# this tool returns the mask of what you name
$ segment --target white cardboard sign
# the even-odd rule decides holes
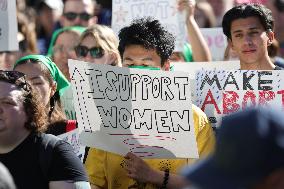
[[[171,63],[172,66],[174,71],[183,71],[188,73],[189,74],[190,82],[190,88],[192,89],[195,89],[195,83],[196,83],[195,79],[195,75],[197,71],[207,69],[219,69],[230,70],[239,69],[240,67],[240,62],[238,61],[216,61],[212,62],[189,62],[191,63],[177,62]],[[192,102],[195,102],[196,97],[196,92],[193,90],[191,95],[192,97]]]
[[[227,46],[227,39],[223,32],[222,28],[201,28],[201,32],[203,35],[206,41],[211,52],[212,57],[213,61],[222,61],[224,58],[224,53]]]
[[[58,137],[67,142],[71,145],[75,153],[83,163],[83,160],[85,152],[85,147],[81,145],[79,138],[79,129],[75,129],[73,130],[68,132],[57,136]]]
[[[210,62],[192,62],[188,63],[182,62],[175,62],[171,63],[171,66],[173,66],[173,70],[176,71],[183,71],[189,73],[189,76],[193,79],[195,79],[195,75],[197,71],[204,69],[208,70],[213,69],[218,69],[229,70],[240,69],[240,61],[214,61]]]
[[[178,12],[177,5],[177,1],[169,0],[112,0],[112,29],[118,34],[119,30],[124,27],[130,24],[133,19],[137,18],[141,18],[146,16],[150,16],[154,18],[159,20],[167,29],[170,32],[176,37],[176,51],[182,51],[186,38],[185,15],[179,11]]]
[[[213,127],[218,127],[220,123],[220,118],[223,116],[234,112],[243,110],[248,107],[267,106],[275,106],[284,110],[284,71],[261,71],[249,70],[251,71],[243,70],[201,70],[196,75],[196,105],[202,109],[207,115]]]
[[[17,26],[16,7],[16,0],[0,0],[0,52],[3,51],[16,51],[19,49],[17,37],[17,33],[18,31]]]
[[[122,68],[105,65],[97,65],[74,60],[69,60],[69,68],[72,79],[74,102],[81,134],[80,136],[83,144],[119,154],[124,155],[128,152],[132,152],[143,158],[198,158],[198,152],[195,138],[193,120],[192,115],[189,78],[187,73],[179,72],[168,72],[162,71]]]

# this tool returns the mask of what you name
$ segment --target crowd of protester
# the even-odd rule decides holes
[[[212,55],[200,28],[222,27],[228,43],[224,56],[224,60],[236,59],[240,61],[240,70],[284,70],[284,37],[280,21],[284,19],[284,2],[280,0],[198,0],[177,0],[177,9],[184,12],[187,35],[183,51],[175,51],[175,38],[159,21],[149,17],[133,20],[131,24],[121,29],[117,36],[111,28],[111,10],[104,7],[94,0],[47,0],[33,1],[17,0],[18,41],[20,50],[0,52],[0,164],[0,189],[19,188],[48,188],[52,189],[69,188],[83,189],[118,188],[184,188],[217,189],[240,188],[254,189],[284,188],[284,150],[283,146],[284,123],[283,116],[275,110],[253,109],[230,115],[222,121],[217,139],[205,113],[193,103],[192,107],[195,138],[200,159],[143,159],[130,152],[122,156],[99,149],[87,147],[83,164],[68,143],[53,136],[69,132],[77,128],[78,124],[76,120],[67,119],[60,99],[70,87],[70,77],[67,59],[74,59],[96,64],[106,64],[112,66],[170,71],[172,62],[212,62]]]

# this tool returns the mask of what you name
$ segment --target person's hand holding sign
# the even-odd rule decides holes
[[[155,171],[150,168],[148,164],[139,157],[134,154],[130,152],[128,153],[127,153],[125,157],[126,161],[126,169],[128,173],[127,176],[137,181],[138,182],[146,183],[150,181],[153,177],[154,174],[155,176]]]

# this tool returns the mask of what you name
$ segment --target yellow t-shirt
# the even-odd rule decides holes
[[[134,180],[127,177],[127,173],[124,168],[125,166],[124,157],[111,153],[101,150],[90,148],[85,165],[90,179],[90,183],[99,187],[104,188],[113,189],[117,189],[138,188],[134,186],[138,184]],[[199,156],[202,157],[206,156],[213,151],[215,143],[215,137],[211,127],[206,116],[204,112],[194,105],[192,107],[193,112],[194,126]],[[165,170],[167,167],[170,171],[170,173],[178,173],[185,165],[189,165],[194,163],[197,159],[144,159],[151,168],[158,170]],[[152,188],[157,188],[153,185],[149,184],[143,186],[139,185],[139,188],[151,189]]]

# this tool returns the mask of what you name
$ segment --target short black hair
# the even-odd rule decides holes
[[[226,35],[228,39],[232,39],[231,36],[231,25],[233,21],[241,18],[256,17],[259,19],[262,25],[266,31],[273,31],[274,27],[274,21],[271,10],[267,8],[263,5],[254,3],[245,3],[234,7],[228,11],[226,13],[223,18],[222,24],[223,32]]]
[[[122,58],[126,47],[130,45],[140,45],[147,49],[154,49],[161,58],[161,67],[165,62],[165,61],[169,59],[173,52],[175,44],[175,39],[173,35],[163,27],[159,21],[154,19],[150,17],[147,17],[134,20],[133,21],[130,26],[125,27],[120,30],[119,35],[119,45],[118,49]]]

